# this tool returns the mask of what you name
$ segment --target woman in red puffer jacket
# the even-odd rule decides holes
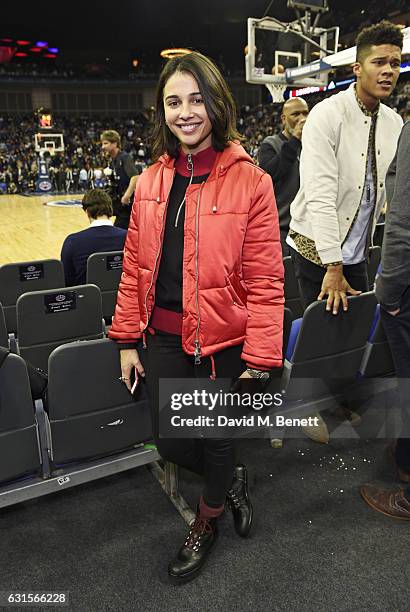
[[[223,511],[226,499],[232,510],[236,532],[243,537],[248,535],[252,520],[252,506],[249,499],[246,467],[235,463],[233,439],[159,437],[159,378],[168,378],[268,378],[270,370],[282,366],[283,289],[283,270],[277,211],[270,177],[257,167],[237,141],[235,104],[224,80],[217,67],[206,56],[193,52],[170,60],[163,69],[158,82],[153,154],[157,161],[138,179],[124,254],[123,270],[110,337],[119,344],[123,380],[131,391],[131,375],[146,377],[151,408],[154,438],[161,457],[204,476],[204,489],[198,505],[197,515],[184,544],[169,566],[169,576],[175,582],[187,581],[198,574],[216,540],[218,518]],[[197,414],[210,414],[203,405],[203,412]]]

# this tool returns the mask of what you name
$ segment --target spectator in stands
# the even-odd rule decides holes
[[[235,378],[240,386],[254,377],[258,381],[269,379],[269,370],[282,366],[283,270],[277,211],[270,177],[253,164],[250,157],[236,141],[240,136],[236,129],[234,100],[218,68],[206,56],[193,52],[168,61],[159,78],[153,152],[156,162],[143,172],[137,184],[132,216],[126,244],[122,275],[110,337],[120,343],[122,378],[131,391],[131,374],[135,371],[137,379],[145,374],[136,346],[141,337],[147,350],[143,355],[151,404],[154,437],[161,457],[204,476],[204,487],[195,518],[184,544],[167,570],[172,581],[181,582],[197,576],[217,538],[217,518],[222,514],[227,497],[233,513],[236,532],[243,537],[248,535],[252,521],[252,510],[247,487],[247,472],[244,465],[235,465],[233,439],[170,439],[159,436],[159,381],[160,377],[195,378],[202,376]]]
[[[123,250],[126,236],[126,230],[114,226],[110,218],[113,214],[111,198],[105,191],[98,189],[93,189],[86,192],[82,201],[83,209],[86,213],[90,223],[90,227],[86,229],[67,236],[62,246],[61,257],[64,268],[66,286],[72,286],[86,283],[87,258],[94,252],[118,251]]]
[[[259,163],[260,167],[270,174],[273,182],[279,218],[282,248],[284,255],[289,255],[286,238],[289,231],[290,215],[290,205],[297,193],[300,185],[299,174],[299,165],[302,133],[309,111],[306,101],[298,97],[288,99],[284,104],[281,116],[283,129],[279,134],[268,136],[262,141],[258,154]]]
[[[392,165],[395,169],[396,178],[393,196],[391,200],[387,217],[382,256],[382,270],[376,284],[376,295],[380,303],[383,326],[390,346],[397,377],[399,381],[399,392],[402,420],[402,430],[401,435],[391,449],[397,468],[398,478],[408,485],[406,490],[391,491],[384,488],[368,484],[362,487],[361,493],[365,501],[375,510],[396,518],[410,520],[410,410],[409,406],[410,386],[410,213],[408,204],[410,189],[410,121],[404,125],[399,141],[397,155]]]
[[[101,135],[101,142],[102,150],[111,157],[114,178],[113,187],[111,193],[114,205],[114,211],[116,215],[115,226],[128,229],[129,222],[131,211],[131,198],[134,192],[138,176],[138,172],[131,155],[120,149],[121,143],[121,139],[119,133],[114,130],[105,130]]]
[[[347,295],[356,295],[369,289],[366,260],[375,226],[386,197],[384,184],[387,170],[394,154],[402,124],[401,118],[392,110],[379,102],[391,94],[399,77],[403,36],[399,28],[387,21],[362,30],[357,39],[357,60],[354,66],[357,83],[351,85],[349,89],[317,104],[310,112],[303,131],[301,161],[301,184],[299,192],[291,205],[291,220],[288,241],[304,306],[327,296],[326,309],[336,315],[341,302],[344,310],[348,308]],[[328,441],[328,435],[324,420],[316,413],[321,429],[321,437],[317,438],[318,429],[304,428],[305,433],[317,441]]]

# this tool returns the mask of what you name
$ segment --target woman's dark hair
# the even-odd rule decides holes
[[[381,22],[365,28],[359,32],[356,41],[356,56],[358,62],[363,62],[371,51],[371,46],[376,45],[390,44],[398,47],[402,50],[403,46],[403,34],[399,26],[386,20],[381,21]]]
[[[231,140],[243,140],[236,127],[236,107],[231,93],[222,75],[216,65],[207,57],[198,52],[193,52],[186,55],[174,58],[168,61],[161,72],[157,86],[156,97],[156,112],[155,123],[152,135],[152,157],[155,162],[165,151],[172,157],[176,157],[179,150],[179,141],[166,125],[163,97],[164,87],[171,76],[176,72],[186,72],[191,74],[198,83],[199,90],[204,100],[205,107],[212,126],[212,145],[216,151],[222,151]]]
[[[113,210],[111,197],[106,192],[101,189],[91,189],[86,192],[82,200],[82,205],[83,209],[91,218],[95,219],[99,216],[106,215],[110,218],[113,214]]]

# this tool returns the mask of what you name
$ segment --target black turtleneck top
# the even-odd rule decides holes
[[[155,306],[178,313],[182,313],[182,276],[184,241],[185,203],[180,207],[184,199],[186,191],[190,181],[191,172],[188,168],[188,156],[181,151],[175,163],[176,172],[170,194],[167,209],[162,252],[155,292]],[[203,183],[208,177],[215,162],[217,151],[210,147],[192,156],[193,166],[193,175],[192,184]]]

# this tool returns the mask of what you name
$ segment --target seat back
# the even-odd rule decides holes
[[[337,392],[356,380],[373,320],[376,304],[375,292],[368,292],[357,296],[348,298],[349,307],[347,312],[342,311],[336,316],[326,310],[326,301],[319,301],[312,304],[305,311],[298,335],[288,371],[288,381],[299,379],[304,379],[312,381],[307,385],[311,396]],[[300,393],[300,387],[295,394]]]
[[[388,376],[393,376],[395,372],[395,368],[390,348],[384,330],[380,316],[380,306],[377,306],[377,312],[375,316],[374,327],[370,336],[368,344],[360,369],[361,375],[365,378],[372,378]]]
[[[382,247],[383,241],[384,236],[385,222],[381,222],[376,224],[375,232],[373,238],[373,244],[377,246]]]
[[[91,283],[96,285],[100,288],[102,297],[102,306],[103,316],[106,318],[113,316],[116,302],[118,287],[122,272],[123,251],[114,251],[108,252],[95,253],[89,256],[87,262],[87,283]]]
[[[292,326],[292,322],[294,318],[292,311],[289,308],[285,307],[284,312],[283,336],[283,356],[285,356],[290,336]]]
[[[0,483],[10,481],[26,474],[33,473],[39,471],[41,466],[41,456],[36,423],[34,415],[34,408],[26,366],[23,359],[19,356],[14,354],[9,354],[0,367]]]
[[[26,292],[37,291],[56,288],[64,286],[64,271],[61,261],[53,259],[28,262],[22,262],[7,264],[0,266],[0,301],[3,305],[5,317],[6,326],[8,333],[15,333],[17,329],[16,312],[16,303],[19,296]]]
[[[26,293],[19,297],[17,303],[17,329],[19,348],[21,356],[36,366],[46,371],[48,366],[48,358],[52,351],[59,345],[76,340],[89,340],[103,337],[101,295],[99,288],[94,285],[80,285],[73,287]]]
[[[300,298],[299,287],[294,271],[292,257],[288,256],[283,258],[285,282],[284,286],[285,296],[285,305],[292,311],[294,319],[303,316],[303,306]]]
[[[49,381],[47,399],[47,407],[50,424],[52,447],[52,459],[54,464],[58,464],[115,453],[153,438],[148,402],[145,393],[145,383],[141,380],[138,392],[138,400],[134,399],[119,378],[121,374],[119,352],[116,344],[108,338],[83,343],[76,342],[62,346],[54,350],[49,359]]]
[[[381,258],[381,246],[374,246],[369,248],[369,254],[368,272],[369,288],[373,289],[375,281],[376,274],[378,270],[380,264]]]
[[[5,320],[3,308],[1,302],[0,304],[0,346],[7,348],[8,348],[8,337]]]

